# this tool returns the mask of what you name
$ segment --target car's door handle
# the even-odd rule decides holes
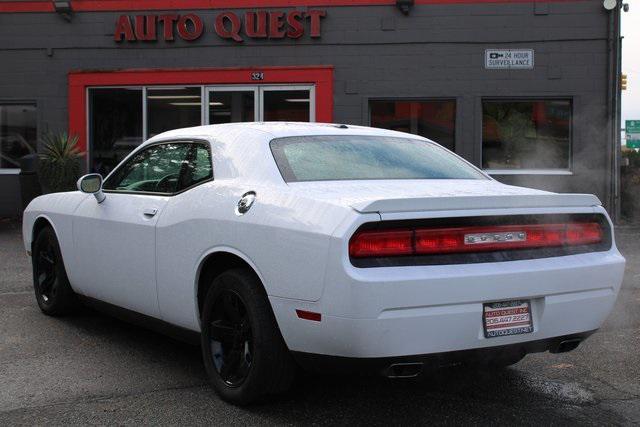
[[[158,209],[156,208],[145,208],[143,212],[144,215],[148,217],[152,217],[156,215],[158,211]]]

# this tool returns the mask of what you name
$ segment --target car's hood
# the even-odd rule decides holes
[[[290,183],[291,188],[303,196],[349,206],[360,212],[396,212],[496,208],[593,206],[601,204],[597,197],[591,195],[575,194],[561,194],[526,188],[506,185],[493,180],[363,180],[359,181],[334,181]]]

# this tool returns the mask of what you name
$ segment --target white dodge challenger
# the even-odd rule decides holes
[[[35,294],[40,308],[47,315],[63,315],[81,300],[170,333],[199,339],[208,377],[221,398],[243,405],[264,395],[286,390],[298,366],[318,370],[361,369],[378,371],[390,377],[410,377],[436,366],[467,363],[477,367],[502,367],[516,363],[529,352],[568,352],[601,326],[612,309],[621,284],[625,261],[615,246],[612,223],[595,195],[553,193],[501,184],[438,144],[414,135],[357,126],[298,123],[245,123],[179,129],[155,136],[136,149],[105,178],[93,173],[78,180],[79,191],[44,195],[32,201],[23,215],[24,247],[32,257]]]

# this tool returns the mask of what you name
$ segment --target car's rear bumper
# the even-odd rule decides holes
[[[607,318],[615,303],[624,271],[624,259],[615,248],[610,251],[547,259],[485,264],[397,269],[382,268],[335,277],[336,283],[328,284],[322,299],[314,303],[271,297],[272,306],[285,341],[291,351],[354,358],[380,358],[442,353],[519,344],[550,339],[597,330]],[[483,302],[522,300],[531,301],[533,332],[519,335],[485,338],[482,320]],[[304,320],[297,317],[296,308],[321,313],[321,321]]]
[[[525,354],[549,351],[555,353],[571,351],[596,331],[588,331],[577,334],[572,334],[559,337],[500,346],[476,349],[426,354],[376,358],[362,358],[331,356],[300,352],[292,352],[296,362],[306,369],[312,372],[349,374],[358,373],[377,373],[391,377],[410,377],[431,370],[464,364],[481,364],[485,362],[489,363],[506,354]],[[394,367],[406,367],[413,368],[404,375],[399,372],[394,372]]]

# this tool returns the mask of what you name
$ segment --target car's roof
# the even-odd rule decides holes
[[[224,135],[237,134],[238,131],[255,132],[256,136],[261,136],[260,140],[292,136],[315,135],[367,135],[421,138],[417,136],[395,131],[369,127],[342,124],[297,122],[244,122],[212,125],[194,127],[171,130],[155,136],[146,142],[148,143],[175,138],[202,137],[220,138],[224,142]]]
[[[301,136],[338,135],[379,136],[425,139],[421,137],[399,132],[368,127],[336,124],[319,123],[285,122],[242,122],[244,123],[221,124],[171,130],[155,136],[144,143],[138,150],[149,144],[168,141],[197,139],[210,141],[216,159],[216,179],[220,180],[239,177],[260,182],[284,183],[271,153],[268,142],[276,138]],[[273,161],[264,161],[270,157]]]

